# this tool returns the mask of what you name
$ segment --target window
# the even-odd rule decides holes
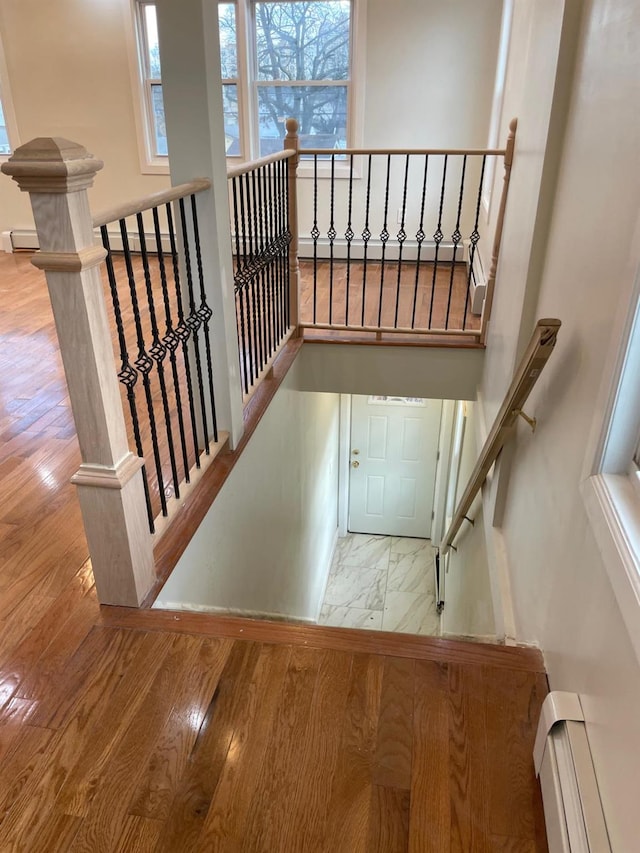
[[[640,269],[639,265],[630,300],[622,307],[628,309],[621,314],[612,338],[612,346],[604,383],[596,407],[596,427],[597,443],[587,458],[587,476],[582,485],[582,494],[593,532],[636,654],[640,660],[640,381]]]
[[[0,101],[0,155],[7,155],[11,153],[11,147],[9,141],[8,133],[1,100]]]
[[[237,0],[233,2],[218,2],[219,34],[226,152],[228,157],[254,158],[282,150],[286,119],[292,115],[299,121],[301,145],[337,149],[346,148],[350,137],[350,117],[353,21],[352,0]],[[143,84],[147,145],[151,159],[165,157],[167,153],[155,4],[136,0],[140,74]]]

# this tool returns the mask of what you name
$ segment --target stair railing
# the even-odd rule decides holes
[[[1,169],[30,194],[40,249],[31,262],[45,273],[83,462],[71,481],[77,486],[99,602],[139,607],[157,582],[153,550],[171,520],[172,510],[182,506],[188,489],[222,447],[227,435],[219,429],[215,389],[228,394],[228,369],[215,354],[216,337],[225,333],[210,307],[212,282],[205,282],[198,223],[198,197],[212,190],[209,180],[198,180],[91,216],[87,192],[103,164],[78,144],[64,139],[39,138],[19,147]],[[98,228],[104,245],[95,245]],[[104,261],[107,276],[100,274]],[[222,384],[216,387],[216,372]]]
[[[439,553],[442,558],[454,547],[453,543],[467,515],[474,500],[504,445],[511,436],[518,417],[522,417],[535,429],[535,419],[526,416],[523,411],[523,406],[536,383],[555,346],[561,321],[557,319],[541,319],[537,323],[527,348],[516,371],[510,386],[481,451],[468,483],[458,503],[449,526],[440,545]]]
[[[292,222],[304,223],[292,237],[291,257],[301,257],[300,330],[308,337],[327,332],[350,332],[357,338],[372,341],[406,336],[484,345],[493,296],[515,143],[517,120],[512,120],[504,149],[383,149],[363,148],[325,149],[301,146],[295,119],[287,120],[286,149],[295,151],[313,185],[303,208],[292,191]],[[482,275],[480,217],[487,158],[503,158],[505,173],[491,252],[485,259],[486,276]]]

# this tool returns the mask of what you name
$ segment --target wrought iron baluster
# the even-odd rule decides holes
[[[482,191],[486,162],[486,155],[483,155],[479,182],[478,187],[475,218],[473,231],[470,236],[470,253],[466,292],[462,327],[463,331],[466,328],[466,324],[470,298],[470,288],[477,245],[480,238],[478,230]]]
[[[291,286],[289,261],[290,259],[291,225],[289,221],[288,184],[290,161],[286,160],[279,162],[281,178],[281,188],[280,192],[281,204],[282,239],[283,249],[281,253],[284,285],[284,315],[286,319],[286,327],[289,328],[291,324],[290,299],[290,290]]]
[[[332,324],[333,308],[333,294],[334,272],[334,242],[337,233],[334,224],[335,186],[335,157],[332,153],[331,157],[330,180],[330,219],[329,228],[327,234],[329,241],[330,262],[329,267],[329,314],[328,323]]]
[[[384,219],[383,228],[380,235],[381,245],[381,268],[379,298],[378,313],[378,326],[381,326],[382,318],[383,294],[386,258],[386,246],[389,239],[388,222],[389,194],[391,155],[387,155],[387,163],[385,187]]]
[[[113,265],[107,226],[105,225],[100,228],[103,245],[107,252],[105,262],[111,295],[120,352],[121,368],[118,374],[118,378],[125,387],[132,423],[136,452],[139,457],[144,458],[134,388],[138,378],[138,372],[130,360],[127,345],[115,271]],[[154,533],[155,529],[146,465],[142,466],[144,492],[150,531]]]
[[[251,197],[253,220],[252,258],[253,264],[253,286],[256,293],[260,336],[260,359],[258,373],[262,370],[268,358],[267,345],[267,334],[265,318],[266,312],[264,302],[264,295],[262,285],[262,270],[260,261],[259,240],[259,204],[256,185],[256,169],[250,171],[251,185]]]
[[[205,347],[205,357],[207,369],[209,400],[211,407],[212,426],[214,442],[218,442],[218,432],[215,399],[209,321],[214,313],[207,302],[204,281],[199,231],[196,200],[193,193],[190,197],[191,203],[191,210],[199,285],[200,297],[200,304],[196,313],[202,324]],[[206,442],[207,452],[209,452],[209,441],[207,435]]]
[[[192,374],[188,349],[188,340],[190,336],[190,331],[185,319],[181,282],[179,268],[177,245],[171,203],[166,206],[174,282],[175,286],[178,321],[175,332],[180,340],[185,370],[191,429],[193,441],[196,467],[200,467],[198,436],[192,380]],[[186,476],[186,483],[190,482],[190,475]]]
[[[274,250],[273,225],[273,199],[270,182],[270,163],[263,168],[265,223],[265,241],[267,249],[267,284],[270,296],[270,322],[274,349],[280,339],[279,310],[279,294],[275,277],[276,267]]]
[[[184,199],[180,197],[179,206],[184,252],[184,258],[186,277],[189,314],[185,321],[191,333],[196,369],[197,386],[200,402],[203,433],[203,449],[209,454],[208,422],[204,392],[204,387],[198,331],[202,322],[197,312],[195,300],[192,271]]]
[[[426,196],[429,155],[425,155],[420,213],[419,227],[416,234],[417,248],[416,269],[413,298],[411,328],[415,328],[415,319],[418,289],[420,273],[421,252],[422,246],[426,236],[424,229],[424,220]]]
[[[150,373],[155,363],[146,351],[137,292],[137,286],[132,263],[126,223],[126,219],[120,219],[119,223],[131,302],[138,350],[134,364],[141,375],[145,397],[150,430],[150,434],[158,484],[160,499],[163,515],[166,515],[166,498],[164,494],[164,488],[159,448],[150,379]]]
[[[152,344],[147,353],[155,361],[161,395],[170,464],[175,492],[178,487],[178,480],[168,399],[163,364],[167,351],[166,347],[160,339],[153,292],[143,219],[142,215],[139,211],[136,217],[146,291],[147,301],[151,326]],[[164,477],[161,464],[158,479],[162,512],[165,517],[167,513],[166,495],[164,489]],[[155,412],[152,420],[155,424]]]
[[[274,308],[269,276],[272,266],[271,248],[268,242],[268,203],[266,195],[266,186],[264,182],[266,167],[262,166],[258,172],[258,191],[260,218],[261,255],[263,266],[262,274],[265,297],[265,309],[269,357],[275,351],[275,334],[273,310]]]
[[[456,258],[458,247],[462,239],[460,228],[460,223],[464,192],[467,158],[464,154],[463,158],[459,196],[455,229],[452,235],[453,251],[451,266],[447,306],[445,324],[445,329],[448,329],[453,289]]]
[[[313,190],[313,225],[311,231],[311,235],[313,242],[313,319],[314,325],[317,321],[317,250],[320,233],[318,226],[318,177],[317,173],[318,159],[318,155],[313,155],[314,163]]]
[[[254,355],[257,340],[255,327],[253,321],[252,303],[250,299],[250,280],[249,259],[247,251],[247,236],[246,211],[243,176],[239,176],[238,181],[240,203],[242,238],[242,290],[244,294],[247,324],[247,333],[246,350],[249,362],[249,387],[253,382],[256,375],[255,370]]]
[[[368,154],[368,160],[367,179],[365,205],[365,222],[362,234],[363,246],[363,267],[362,290],[362,304],[361,325],[365,326],[366,278],[367,280],[367,260],[368,244],[371,237],[371,232],[369,226],[370,202],[372,165],[372,155]]]
[[[353,191],[353,155],[350,155],[349,181],[348,188],[348,215],[347,228],[345,232],[345,238],[347,246],[346,292],[345,325],[349,326],[349,310],[350,288],[351,256],[351,245],[354,237],[354,233],[352,227],[352,213]]]
[[[397,239],[399,244],[396,296],[394,323],[396,329],[398,325],[398,320],[400,293],[402,263],[403,245],[406,239],[405,223],[406,211],[408,180],[410,156],[407,153],[405,161],[403,192],[400,229],[397,235]]]
[[[240,242],[240,229],[238,213],[238,206],[237,179],[235,176],[232,180],[232,205],[235,236],[236,261],[235,263],[234,288],[236,303],[236,311],[239,315],[240,327],[238,333],[240,368],[243,382],[244,392],[248,392],[247,340],[246,335],[243,293],[243,275]]]
[[[437,228],[433,236],[435,244],[433,272],[432,277],[432,286],[430,300],[429,317],[428,328],[432,328],[432,318],[435,292],[436,288],[438,261],[440,245],[443,239],[442,224],[442,218],[444,202],[448,161],[448,155],[444,154],[443,171]]]
[[[257,303],[255,283],[255,265],[253,249],[254,243],[252,220],[253,216],[251,191],[249,173],[244,173],[247,209],[246,226],[248,232],[247,237],[249,248],[249,254],[247,258],[248,279],[247,283],[250,291],[253,332],[254,336],[252,353],[253,371],[255,377],[257,377],[261,369],[262,338],[259,314],[259,307]]]
[[[186,437],[176,356],[176,350],[180,343],[180,339],[174,330],[172,318],[167,279],[159,220],[158,210],[155,206],[152,211],[157,255],[160,274],[165,320],[165,333],[161,340],[169,353],[173,385],[173,390],[176,403],[176,410],[182,457],[185,478],[188,483],[189,469],[186,442]],[[178,477],[174,472],[174,487],[176,499],[180,497]]]

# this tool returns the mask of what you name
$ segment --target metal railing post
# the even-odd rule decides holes
[[[23,192],[29,192],[40,246],[32,262],[45,271],[83,463],[71,481],[77,486],[99,600],[104,603],[138,607],[156,580],[141,469],[145,461],[129,451],[128,443],[99,268],[107,252],[95,244],[87,191],[103,164],[78,144],[61,138],[38,138],[17,149],[1,169],[13,178]]]
[[[286,122],[287,133],[284,142],[284,149],[296,152],[288,161],[288,219],[291,238],[289,248],[289,325],[297,330],[299,325],[299,298],[300,274],[298,253],[299,229],[297,206],[297,173],[299,161],[299,147],[298,124],[297,120],[289,117]]]

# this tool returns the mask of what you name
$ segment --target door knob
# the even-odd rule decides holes
[[[352,452],[353,455],[357,455],[359,454],[359,450],[357,449],[353,449]]]
[[[358,468],[360,463],[358,462],[360,461],[356,460],[352,462],[352,467],[354,468]]]

